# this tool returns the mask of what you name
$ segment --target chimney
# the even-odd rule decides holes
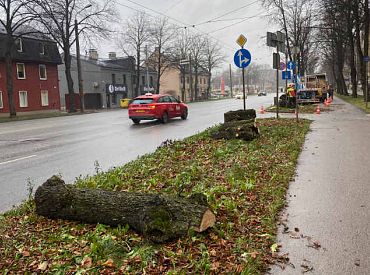
[[[98,53],[96,49],[90,49],[89,52],[89,59],[92,60],[98,60]]]
[[[117,59],[117,55],[116,52],[110,52],[108,53],[109,57],[110,60],[114,60]]]

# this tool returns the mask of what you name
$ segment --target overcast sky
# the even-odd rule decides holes
[[[273,50],[266,47],[266,31],[276,32],[277,28],[266,17],[267,11],[261,7],[259,0],[116,0],[122,20],[135,14],[137,10],[145,11],[147,14],[156,16],[155,11],[168,15],[171,22],[179,26],[191,25],[195,25],[195,28],[189,27],[196,32],[203,33],[210,33],[211,36],[220,41],[227,57],[227,63],[232,63],[234,53],[240,47],[236,44],[236,40],[240,34],[246,35],[248,41],[245,47],[252,53],[252,62],[260,64],[271,64]],[[105,43],[98,48],[100,56],[106,58],[109,51],[116,51],[119,55],[123,55],[122,51],[113,44],[109,46]],[[205,23],[208,21],[215,19],[219,22]],[[228,16],[221,16],[229,12]],[[143,6],[135,5],[135,2]],[[231,11],[238,10],[235,12]]]

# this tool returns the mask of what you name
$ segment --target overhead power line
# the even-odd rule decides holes
[[[244,5],[233,10],[216,17],[206,21],[202,22],[198,24],[197,25],[197,26],[213,22],[216,20],[231,14],[237,12],[238,12],[242,10],[247,7],[251,6],[256,3],[259,2],[257,1],[259,0],[255,1],[251,3]]]
[[[266,12],[264,11],[262,11],[262,12],[253,16],[247,17],[238,22],[223,27],[209,32],[209,34],[210,34],[226,29],[231,27],[242,23],[250,19],[256,18],[260,16]]]

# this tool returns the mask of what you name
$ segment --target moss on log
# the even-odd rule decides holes
[[[252,120],[238,121],[234,121],[222,124],[220,127],[211,134],[214,139],[224,139],[228,140],[235,139],[241,139],[247,141],[253,140],[259,136],[259,130],[255,123],[254,119]]]
[[[66,185],[63,180],[56,176],[53,176],[37,189],[35,195],[36,213],[51,219],[62,219],[79,221],[87,223],[98,223],[115,226],[128,224],[132,229],[142,234],[149,239],[155,242],[166,242],[179,237],[186,235],[190,229],[201,232],[214,225],[215,221],[215,216],[209,209],[205,195],[201,194],[196,194],[188,198],[174,197],[162,194],[149,194],[122,192],[114,192],[95,189],[81,189],[77,188],[73,185]]]
[[[252,120],[256,118],[256,111],[253,109],[246,109],[248,110],[243,110],[231,111],[224,114],[224,122],[226,123],[234,121]]]

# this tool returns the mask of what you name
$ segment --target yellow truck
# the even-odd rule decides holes
[[[327,91],[329,86],[327,82],[326,74],[324,73],[320,73],[318,74],[306,75],[304,79],[304,83],[303,83],[305,88],[299,90],[298,95],[298,102],[301,103],[313,103],[324,102],[324,101],[327,97]]]

